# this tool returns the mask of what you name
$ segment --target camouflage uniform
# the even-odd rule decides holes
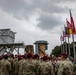
[[[59,66],[62,62],[63,61],[56,61],[58,62],[54,63],[55,73],[55,75],[57,75]]]
[[[36,69],[35,71],[36,67],[37,69],[36,65],[33,60],[28,59],[23,63],[22,64],[22,71],[21,75],[36,75],[36,71],[35,73]]]
[[[76,64],[73,63],[74,67],[73,75],[76,75]]]
[[[39,60],[33,60],[36,68],[35,67],[35,71],[36,75],[39,75],[39,64],[40,64]]]
[[[15,74],[14,73],[14,59],[13,58],[9,58],[9,62],[11,63],[11,75]]]
[[[1,74],[0,75],[10,75],[11,71],[11,66],[10,62],[6,59],[2,59],[4,60],[1,60]]]
[[[15,58],[14,63],[14,75],[18,75],[19,73],[19,66],[21,62],[21,56],[17,57],[19,58]]]
[[[14,75],[18,75],[18,71],[19,67],[18,69],[18,63],[19,61],[18,60],[14,62],[13,67],[14,71]]]
[[[0,61],[0,75],[1,75],[1,59]]]
[[[40,63],[40,71],[39,69],[40,75],[54,75],[53,65],[51,63],[47,62],[44,62]]]
[[[22,66],[22,65],[25,61],[25,59],[21,59],[23,60],[20,60],[18,64],[19,64],[19,66],[18,75],[21,75],[22,71],[23,71]]]
[[[72,62],[68,60],[65,60],[61,63],[60,64],[58,70],[58,71],[57,75],[73,75],[73,63]]]

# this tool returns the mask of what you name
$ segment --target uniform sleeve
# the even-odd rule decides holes
[[[11,70],[11,66],[10,61],[7,65],[7,68],[10,72]]]
[[[52,67],[51,71],[51,75],[55,75],[54,69]]]
[[[63,75],[64,69],[63,64],[60,64],[59,66],[57,75]]]

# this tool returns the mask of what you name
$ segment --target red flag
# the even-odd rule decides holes
[[[66,19],[67,27],[69,31],[69,34],[72,34],[72,27],[70,22]]]
[[[75,35],[76,33],[76,29],[74,33]]]
[[[70,17],[72,29],[73,33],[75,32],[75,27],[73,18],[71,13],[71,9],[70,12]]]
[[[68,29],[72,29],[71,23],[67,20],[65,21],[67,21],[67,25]]]

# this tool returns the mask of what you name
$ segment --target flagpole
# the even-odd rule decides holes
[[[64,43],[63,45],[64,41],[64,38],[61,34],[60,38],[61,42],[61,53],[64,52]]]
[[[74,34],[72,32],[72,36],[73,44],[74,56],[74,58],[76,54],[75,50],[74,39]]]
[[[70,41],[69,43],[70,32],[67,33],[69,34],[68,38],[68,46],[69,56],[70,54]],[[66,17],[66,22],[68,28],[68,22]],[[69,31],[69,29],[67,30]]]
[[[63,51],[62,46],[62,39],[61,42],[61,53],[63,52],[62,49]]]
[[[68,34],[67,31],[66,26],[64,24],[65,34],[65,51],[66,49],[65,53],[67,54],[67,47],[66,36],[67,38],[66,34]]]
[[[65,47],[65,43],[64,42],[65,42],[65,38],[64,31],[62,29],[63,35],[63,39],[64,37],[63,43],[63,54],[65,52],[64,47]]]
[[[65,51],[67,55],[67,47],[66,36],[65,38],[65,45],[66,51]]]
[[[69,10],[70,12],[70,18],[72,30],[72,36],[73,44],[74,56],[74,58],[76,54],[75,49],[74,41],[74,37],[75,27],[73,18],[71,12],[71,10]]]
[[[64,40],[63,43],[63,54],[65,52],[64,49]]]
[[[68,38],[68,45],[69,55],[70,57],[70,47],[69,36]]]

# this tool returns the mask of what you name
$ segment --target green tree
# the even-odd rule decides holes
[[[61,53],[61,49],[60,46],[56,46],[52,51],[51,55],[53,55],[57,56]]]

